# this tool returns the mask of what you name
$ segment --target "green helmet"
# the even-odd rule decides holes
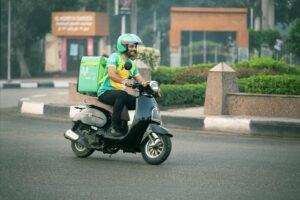
[[[127,49],[126,45],[129,44],[141,44],[142,42],[141,40],[137,35],[133,34],[125,33],[127,34],[123,34],[120,36],[119,37],[117,41],[117,49],[119,53],[123,53],[127,51]]]

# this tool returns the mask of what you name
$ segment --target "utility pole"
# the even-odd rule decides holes
[[[250,11],[250,27],[253,31],[254,27],[254,20],[253,9],[251,6]]]
[[[136,34],[137,34],[137,0],[132,0],[131,11],[131,33]]]
[[[153,47],[156,48],[157,48],[156,45],[157,41],[156,43],[157,31],[157,15],[156,8],[153,13]]]
[[[11,0],[8,0],[8,44],[7,61],[7,81],[10,82],[11,80]]]
[[[115,10],[119,9],[118,15],[119,13],[121,16],[121,34],[127,33],[126,32],[126,15],[131,15],[132,2],[128,0],[115,0]],[[116,11],[115,12],[116,14]]]
[[[189,31],[189,46],[188,44],[189,48],[189,66],[192,66],[193,62],[193,52],[192,43],[193,39],[192,38],[192,31]]]
[[[115,7],[115,11],[114,14],[117,15],[119,15],[119,0],[115,0],[115,5],[114,3]]]
[[[206,63],[207,61],[207,46],[206,35],[206,31],[204,31],[203,34],[203,63]]]
[[[126,32],[126,16],[124,15],[122,15],[121,20],[121,34],[125,34]]]
[[[275,9],[274,5],[274,0],[262,0],[262,6],[261,4],[262,14],[262,26],[263,30],[272,29],[274,28],[274,15]]]

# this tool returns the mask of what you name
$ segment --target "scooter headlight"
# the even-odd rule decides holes
[[[156,107],[155,107],[152,109],[151,120],[156,122],[161,123],[161,117],[159,109]]]
[[[159,91],[159,86],[158,82],[154,81],[150,81],[149,85],[152,90],[156,93]]]

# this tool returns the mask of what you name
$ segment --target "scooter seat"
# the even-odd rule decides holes
[[[97,97],[89,97],[84,99],[84,103],[87,104],[93,105],[106,110],[110,112],[111,113],[113,113],[113,107],[109,105],[99,102]]]
[[[113,106],[112,106],[99,102],[97,97],[89,97],[85,99],[84,98],[84,103],[87,104],[88,104],[104,109],[108,111],[112,114],[113,112]],[[126,121],[130,121],[130,117],[128,111],[128,110],[125,106],[124,108],[121,115],[121,119]]]

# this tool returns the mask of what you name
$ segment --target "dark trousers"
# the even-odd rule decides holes
[[[134,110],[136,106],[136,97],[133,96],[128,94],[127,92],[120,90],[109,90],[105,92],[98,98],[100,102],[113,106],[113,113],[112,117],[113,127],[116,129],[120,130],[121,128],[121,114],[124,107],[125,106],[126,106],[128,110]]]

